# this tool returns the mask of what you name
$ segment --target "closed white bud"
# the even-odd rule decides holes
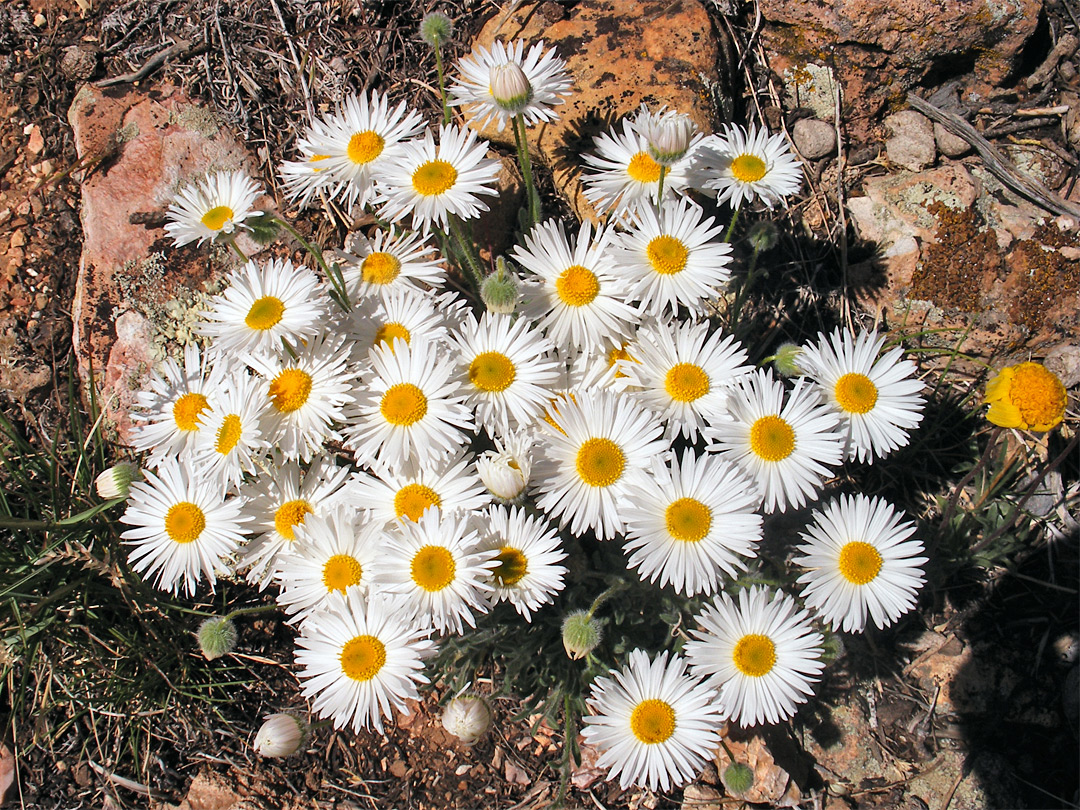
[[[101,473],[95,478],[95,488],[98,495],[103,499],[108,500],[128,497],[132,481],[141,479],[141,472],[138,466],[129,462],[120,462]]]
[[[306,744],[310,731],[310,725],[299,717],[289,713],[277,713],[266,717],[254,739],[254,748],[261,756],[277,758],[287,757],[299,752]]]
[[[497,272],[486,277],[482,283],[480,292],[482,300],[488,310],[496,314],[510,314],[514,312],[518,298],[519,291],[516,279],[510,272]],[[502,262],[502,257],[498,260]]]
[[[482,697],[471,695],[462,695],[451,700],[444,708],[441,720],[443,727],[450,733],[457,737],[465,744],[471,746],[484,736],[491,727],[493,716],[489,705]]]
[[[696,124],[685,114],[669,111],[656,114],[646,114],[640,122],[640,130],[647,140],[649,154],[659,164],[670,167],[685,155],[697,130]]]
[[[531,100],[533,95],[533,88],[527,76],[521,66],[514,62],[508,62],[503,64],[493,65],[490,69],[490,85],[492,97],[497,105],[504,110],[515,115],[523,111]]]
[[[504,447],[497,443],[497,449],[486,451],[478,456],[475,463],[478,473],[486,488],[495,498],[504,503],[517,502],[523,497],[530,480],[532,463],[530,450],[532,442],[523,433],[509,437]]]

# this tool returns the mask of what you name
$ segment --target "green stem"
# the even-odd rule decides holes
[[[309,254],[313,256],[324,273],[330,281],[333,288],[332,296],[338,305],[346,312],[352,308],[339,266],[335,263],[333,268],[327,264],[320,249],[305,239],[290,223],[275,217],[274,221],[291,234]]]
[[[480,267],[478,258],[474,254],[473,248],[463,233],[461,224],[455,215],[448,215],[449,228],[459,251],[465,259],[475,291],[477,298],[479,297],[483,279],[483,273]]]
[[[736,208],[733,213],[727,230],[724,237],[724,241],[730,243],[732,238],[733,233],[741,208]]]
[[[443,110],[443,124],[449,124],[451,120],[451,113],[446,93],[443,63],[441,51],[441,42],[437,40],[434,48],[439,88]]]
[[[236,234],[232,234],[228,239],[228,243],[234,252],[238,255],[242,262],[246,263],[250,260],[236,242]]]
[[[595,598],[587,614],[587,619],[591,620],[594,614],[599,608],[605,602],[616,593],[626,588],[627,584],[623,581],[618,581]]]
[[[527,139],[527,130],[523,115],[519,114],[514,117],[514,132],[519,161],[526,187],[529,216],[529,229],[536,225],[540,217],[540,202],[533,175]]]
[[[261,605],[235,609],[230,612],[224,617],[226,621],[231,621],[240,616],[245,615],[253,615],[278,610],[279,606],[276,603],[272,604]]]
[[[658,181],[657,198],[657,209],[658,221],[662,215],[663,205],[663,198],[664,182],[668,169],[661,163]]]
[[[65,527],[81,523],[115,505],[124,502],[127,498],[116,498],[97,505],[67,518],[56,521],[49,521],[34,519],[21,518],[10,516],[0,516],[0,528],[34,530],[46,530]]]

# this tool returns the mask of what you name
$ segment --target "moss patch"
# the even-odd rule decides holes
[[[936,200],[925,207],[938,222],[934,242],[928,245],[920,262],[912,276],[912,297],[930,301],[940,307],[970,312],[981,312],[981,284],[988,273],[997,273],[1001,267],[1001,258],[994,231],[981,229],[981,219],[974,209],[955,210]]]

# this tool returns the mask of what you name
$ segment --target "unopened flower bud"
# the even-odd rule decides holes
[[[774,367],[777,373],[786,378],[802,376],[804,373],[798,364],[798,359],[802,352],[802,348],[796,344],[788,342],[781,345],[773,356]]]
[[[486,277],[482,283],[480,292],[481,298],[488,310],[497,314],[510,314],[514,312],[518,298],[519,290],[517,280],[511,272],[497,272]]]
[[[489,705],[482,697],[471,695],[462,695],[451,700],[443,710],[441,721],[444,728],[467,745],[472,746],[487,733],[492,724],[493,715]]]
[[[531,473],[531,440],[523,434],[518,434],[507,439],[505,446],[497,443],[497,449],[486,451],[477,457],[475,464],[480,478],[490,493],[501,502],[513,502],[519,500],[524,494],[529,482]]]
[[[510,113],[515,115],[523,111],[531,100],[533,95],[533,88],[527,76],[521,66],[514,62],[500,64],[490,67],[490,86],[493,99],[498,106]]]
[[[232,652],[239,636],[235,625],[229,618],[215,616],[204,620],[197,631],[196,636],[202,654],[208,660],[214,660]]]
[[[98,495],[103,499],[108,500],[128,497],[131,481],[140,480],[142,476],[138,466],[129,462],[120,462],[101,473],[95,478],[95,488]]]
[[[453,23],[447,15],[437,12],[432,12],[425,15],[420,25],[420,35],[424,42],[434,48],[438,48],[450,38],[453,30]]]
[[[255,736],[253,745],[257,753],[264,757],[281,758],[288,757],[301,751],[310,736],[310,725],[303,719],[290,713],[276,713],[267,717]]]
[[[728,792],[735,796],[742,796],[749,792],[754,783],[754,773],[746,764],[734,762],[724,770],[721,779]]]
[[[583,658],[595,649],[602,639],[602,627],[600,622],[590,616],[588,611],[580,610],[568,614],[563,621],[562,630],[563,644],[568,656],[576,661]]]
[[[697,130],[696,124],[685,114],[669,111],[656,114],[646,114],[641,123],[641,129],[647,140],[649,154],[655,161],[663,166],[670,167],[685,155]]]
[[[767,220],[756,221],[750,228],[746,238],[754,250],[758,252],[764,252],[769,250],[777,244],[779,237],[779,230],[774,222]]]

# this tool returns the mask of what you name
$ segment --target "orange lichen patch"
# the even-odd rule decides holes
[[[954,210],[938,200],[927,206],[927,211],[937,219],[939,224],[935,236],[935,241],[927,245],[922,259],[912,276],[912,297],[929,301],[940,307],[972,312],[980,312],[984,278],[997,275],[1001,265],[1000,251],[993,230],[980,230],[978,216],[973,209]]]
[[[1026,327],[1035,334],[1043,325],[1046,313],[1065,300],[1075,298],[1080,291],[1080,262],[1068,259],[1058,248],[1080,248],[1080,238],[1074,233],[1064,232],[1052,224],[1045,224],[1038,227],[1032,239],[1018,242],[1007,258],[1010,280],[1016,280],[1015,297],[1010,307],[1009,315],[1013,321]]]

